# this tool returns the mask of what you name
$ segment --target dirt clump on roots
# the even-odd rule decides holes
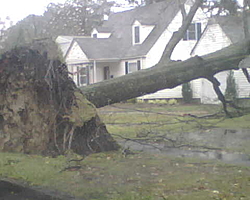
[[[56,155],[63,154],[70,149],[77,154],[86,155],[97,152],[113,150],[118,149],[118,145],[113,139],[107,131],[105,126],[100,120],[97,114],[96,109],[84,96],[68,75],[67,66],[58,60],[54,60],[48,59],[48,53],[39,51],[31,47],[21,47],[5,53],[0,56],[0,151],[29,153],[49,155]]]

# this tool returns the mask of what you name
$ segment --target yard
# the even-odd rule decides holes
[[[248,134],[232,130],[250,130],[249,120],[250,115],[229,119],[224,118],[220,111],[221,107],[214,105],[178,105],[139,103],[135,104],[125,103],[105,107],[98,110],[101,117],[106,124],[109,131],[124,148],[130,148],[133,154],[123,156],[122,151],[94,154],[82,159],[69,151],[69,156],[60,156],[56,158],[44,157],[33,155],[23,155],[7,153],[0,153],[0,177],[20,183],[25,183],[35,188],[51,189],[65,192],[82,199],[103,200],[109,199],[120,200],[139,200],[143,199],[150,200],[206,200],[213,199],[217,200],[250,199],[250,164],[234,162],[230,164],[224,162],[220,157],[228,157],[227,153],[249,156],[250,152]],[[221,156],[211,159],[187,156],[183,153],[179,155],[165,153],[165,150],[190,151],[207,153],[214,152]],[[225,130],[218,139],[213,129],[221,129]],[[141,144],[144,149],[135,149]],[[145,151],[146,147],[150,147],[150,151]],[[81,160],[69,162],[72,159]]]

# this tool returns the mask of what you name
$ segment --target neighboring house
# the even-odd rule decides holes
[[[177,0],[166,0],[162,2],[155,3],[128,11],[112,14],[107,21],[104,21],[103,25],[92,30],[91,37],[58,36],[57,41],[62,50],[63,55],[74,80],[78,86],[82,86],[102,81],[107,79],[114,78],[139,70],[151,67],[158,63],[166,46],[174,32],[177,31],[182,24],[182,16],[179,5]],[[185,36],[176,47],[171,58],[175,60],[184,60],[190,57],[190,54],[196,42],[200,39],[201,35],[207,24],[207,16],[199,8]],[[163,90],[153,94],[143,96],[142,98],[150,99],[157,98],[181,98],[181,86],[176,88]],[[185,9],[188,11],[193,4],[193,0],[180,0],[185,3]],[[193,96],[199,98],[198,96]]]
[[[220,16],[211,18],[199,41],[197,43],[191,53],[192,57],[196,55],[200,56],[217,51],[241,40],[244,38],[243,23],[241,17],[233,16]],[[201,100],[202,103],[219,103],[216,95],[214,91],[211,83],[205,79],[198,79],[195,83],[196,87],[196,91]],[[239,98],[250,98],[250,85],[241,70],[234,70],[234,75],[238,88]],[[222,92],[225,92],[226,86],[226,81],[229,71],[225,71],[220,73],[216,74],[216,78],[220,81],[221,85],[220,86]]]

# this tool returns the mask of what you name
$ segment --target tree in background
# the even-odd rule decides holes
[[[0,47],[0,51],[6,51],[18,46],[21,46],[30,43],[34,40],[40,40],[46,38],[50,38],[55,39],[59,35],[89,35],[93,27],[99,25],[103,22],[103,17],[106,13],[108,15],[111,7],[113,3],[106,0],[91,1],[85,0],[68,0],[63,4],[49,4],[46,10],[42,16],[30,15],[13,26],[3,33],[4,40],[1,43]]]
[[[205,0],[204,3],[203,8],[205,9],[212,14],[216,15],[225,14],[237,14],[239,8],[240,8],[237,0]]]
[[[2,50],[2,51],[6,51],[18,46],[21,46],[30,43],[35,39],[37,38],[41,38],[50,37],[51,35],[46,27],[48,22],[43,16],[30,15],[24,19],[8,29],[3,33],[3,41],[1,42]]]
[[[50,19],[48,26],[50,27],[50,32],[54,35],[89,35],[91,31],[94,26],[101,25],[104,19],[104,15],[110,15],[110,9],[114,2],[107,2],[107,0],[90,1],[88,0],[68,0],[63,4],[48,4],[47,10],[44,14],[45,19]]]
[[[227,84],[225,92],[225,97],[228,101],[232,101],[232,102],[236,103],[236,102],[238,95],[238,91],[236,82],[234,77],[234,73],[231,69],[230,71],[227,78]]]
[[[13,21],[10,19],[11,18],[7,16],[5,19],[1,19],[0,17],[0,49],[3,48],[1,42],[2,44],[2,42],[5,38],[5,34],[7,29],[11,26],[13,25]]]

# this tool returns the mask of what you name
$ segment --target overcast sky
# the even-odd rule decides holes
[[[0,0],[1,1],[0,6],[0,17],[3,21],[8,15],[12,21],[16,23],[16,22],[21,20],[27,16],[31,14],[42,15],[45,10],[47,5],[52,2],[57,3],[63,3],[66,1],[64,0]],[[244,0],[239,0],[239,2],[242,2]]]
[[[42,15],[45,10],[47,5],[52,2],[58,3],[63,3],[66,1],[64,0],[0,0],[0,16],[3,21],[8,15],[12,21],[16,22],[21,20],[27,16],[31,14]]]

